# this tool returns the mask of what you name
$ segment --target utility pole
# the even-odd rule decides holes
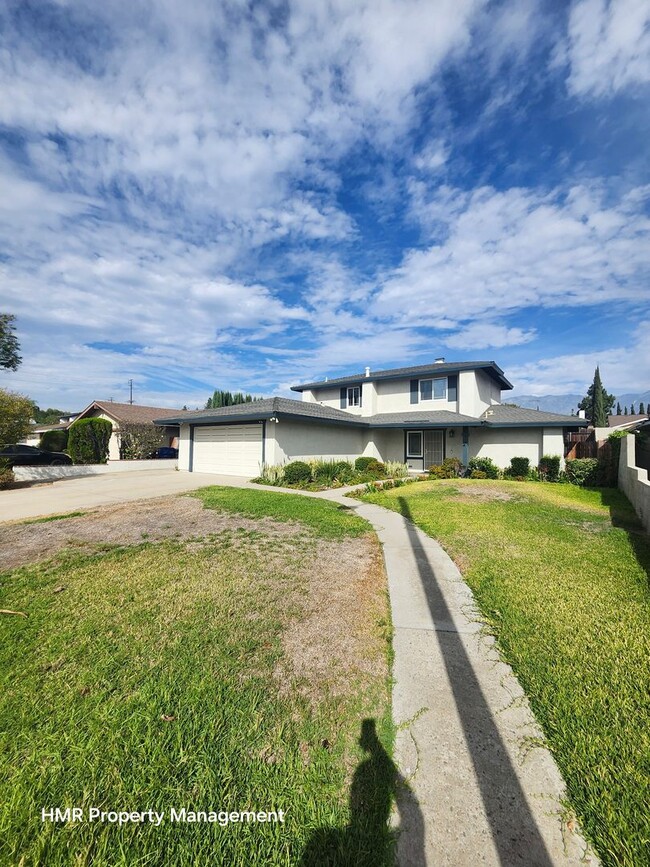
[[[130,378],[129,383],[130,393],[129,404],[132,405],[133,403],[133,380],[131,379]]]

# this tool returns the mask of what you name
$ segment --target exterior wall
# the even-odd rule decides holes
[[[401,429],[375,429],[365,433],[366,441],[366,445],[363,452],[363,456],[372,456],[383,462],[388,461],[395,461],[404,462],[404,431]]]
[[[190,424],[182,424],[180,425],[178,464],[179,470],[189,471],[190,445]]]
[[[458,402],[445,400],[428,400],[414,404],[410,404],[410,378],[382,381],[376,382],[377,398],[377,413],[408,412],[428,412],[441,410],[453,412],[457,412]],[[436,378],[433,374],[422,379]]]
[[[474,371],[461,371],[459,375],[459,413],[477,418],[483,414],[490,406],[501,402],[501,392],[497,384],[482,370]]]
[[[635,438],[632,434],[621,439],[620,444],[620,452],[618,481],[619,487],[624,493],[633,505],[638,516],[646,531],[650,533],[650,483],[648,479],[648,471],[635,466]]]
[[[565,465],[564,458],[564,433],[563,429],[553,428],[543,428],[542,453],[540,457],[546,455],[557,455],[561,456],[560,467],[563,470]]]
[[[313,395],[313,401],[335,409],[340,409],[340,386],[317,389],[308,393]],[[370,413],[364,412],[366,406],[347,408],[345,411],[357,416]],[[363,382],[362,397],[362,404],[365,404],[369,383]]]
[[[154,459],[138,461],[121,461],[100,465],[28,466],[14,467],[15,480],[22,481],[47,480],[81,477],[110,473],[169,469],[175,470],[178,462],[174,459]]]
[[[537,466],[543,453],[543,428],[497,428],[493,429],[479,428],[470,428],[469,443],[469,457],[490,457],[496,465],[503,469],[509,467],[511,457],[528,457],[532,466]]]
[[[283,419],[276,424],[266,426],[275,428],[273,435],[275,440],[274,463],[283,463],[295,460],[309,460],[314,458],[352,460],[362,454],[366,441],[365,433],[362,429],[296,422]],[[266,460],[267,464],[271,462],[270,456]]]

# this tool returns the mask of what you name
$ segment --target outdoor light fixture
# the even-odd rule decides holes
[[[455,436],[455,431],[452,429],[450,429],[449,432],[449,437],[452,438]]]

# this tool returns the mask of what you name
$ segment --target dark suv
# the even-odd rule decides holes
[[[52,465],[50,466],[63,465],[71,465],[72,463],[70,456],[64,453],[45,451],[31,446],[19,444],[5,445],[0,451],[0,461],[12,467],[19,466]]]

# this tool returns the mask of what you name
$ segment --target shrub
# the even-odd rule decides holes
[[[14,482],[14,475],[13,470],[8,460],[0,459],[0,489],[7,487]]]
[[[387,461],[385,464],[385,468],[386,474],[389,478],[398,479],[406,478],[408,475],[408,464],[397,461]]]
[[[124,460],[141,460],[151,458],[164,442],[164,431],[162,427],[158,427],[150,423],[120,423],[119,438],[120,458]]]
[[[308,482],[311,478],[311,468],[307,463],[298,460],[287,464],[284,468],[284,481],[288,484],[298,484]]]
[[[86,418],[74,422],[69,429],[68,450],[73,462],[77,464],[103,464],[107,462],[110,438],[112,433],[112,425],[110,421],[100,418]]]
[[[67,448],[68,438],[68,430],[51,430],[43,432],[40,437],[39,447],[45,451],[62,452]]]
[[[354,471],[352,466],[348,461],[332,460],[318,460],[310,462],[311,473],[313,480],[318,483],[330,485],[336,481],[344,483],[352,478]]]
[[[455,457],[448,457],[443,461],[442,466],[448,473],[448,478],[457,478],[460,474],[462,467],[461,461]]]
[[[443,465],[433,465],[428,468],[429,477],[433,479],[444,479],[449,478],[448,472]]]
[[[361,473],[362,481],[380,480],[386,478],[386,468],[384,464],[374,459],[372,459]]]
[[[476,457],[469,460],[468,466],[470,473],[470,478],[481,478],[498,479],[499,475],[499,469],[490,458],[485,457],[483,458]],[[475,476],[473,471],[479,471],[485,474],[482,476]]]
[[[280,465],[271,465],[263,464],[260,475],[257,481],[271,485],[281,485],[284,481],[284,466]]]
[[[488,478],[486,472],[482,470],[475,469],[470,472],[470,478],[475,479],[484,479]]]
[[[373,463],[377,463],[376,458],[368,456],[362,456],[357,458],[356,458],[354,466],[357,471],[363,472],[367,469],[368,465]]]
[[[586,458],[571,460],[566,462],[566,477],[571,484],[582,486],[594,486],[598,484],[599,468],[599,460],[592,458]]]
[[[561,457],[558,455],[543,455],[538,466],[538,472],[541,479],[545,481],[556,482],[559,480],[560,466]]]
[[[0,388],[0,446],[8,444],[19,443],[29,431],[30,423],[34,410],[34,406],[31,400],[23,395]]]
[[[518,480],[523,480],[528,476],[530,465],[530,460],[526,457],[513,457],[510,462],[510,466],[508,470],[508,475]]]

